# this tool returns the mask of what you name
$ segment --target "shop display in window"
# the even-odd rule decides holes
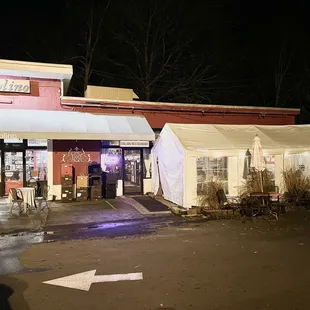
[[[122,168],[123,164],[122,159],[122,149],[120,148],[105,148],[107,149],[102,149],[101,156],[101,165],[102,171],[110,173],[116,174],[117,179],[122,179]]]
[[[47,180],[47,158],[48,154],[47,150],[26,150],[26,179],[27,181],[32,178],[33,178],[39,181]]]
[[[4,155],[5,177],[5,194],[8,195],[9,193],[10,188],[14,188],[23,187],[23,152],[5,152]]]

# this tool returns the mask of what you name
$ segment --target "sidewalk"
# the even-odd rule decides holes
[[[160,213],[142,212],[143,206],[139,206],[130,204],[125,197],[118,197],[117,199],[103,200],[96,201],[74,202],[67,203],[59,202],[53,202],[50,210],[45,228],[46,231],[57,231],[70,229],[74,230],[85,227],[89,227],[99,225],[103,223],[125,221],[136,221],[146,219],[151,217],[174,216],[169,212],[165,212],[165,214]]]
[[[13,209],[13,216],[9,212],[9,208],[10,204],[8,198],[0,199],[0,235],[3,234],[14,233],[28,231],[37,231],[42,230],[45,226],[49,210],[44,208],[39,215],[34,209],[31,213],[23,214],[18,215],[18,209],[16,208]]]
[[[136,201],[128,197],[118,197],[117,199],[93,201],[73,202],[66,203],[59,201],[49,202],[49,209],[43,209],[40,215],[34,210],[32,213],[18,216],[18,212],[15,208],[13,216],[9,215],[9,203],[8,199],[0,199],[0,234],[4,234],[18,232],[43,230],[49,232],[76,230],[91,227],[105,223],[109,223],[145,220],[151,218],[170,217],[174,217],[170,211],[160,212],[150,212]]]

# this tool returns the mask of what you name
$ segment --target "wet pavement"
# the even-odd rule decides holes
[[[44,233],[42,232],[40,233],[26,233],[10,235],[2,236],[0,238],[0,275],[13,274],[21,272],[32,272],[32,269],[28,269],[21,265],[19,260],[19,256],[29,247],[34,244],[41,243],[44,241]]]
[[[211,309],[226,310],[308,310],[310,301],[308,290],[310,282],[310,271],[308,264],[310,257],[310,211],[283,215],[279,221],[268,222],[257,218],[253,221],[231,220],[210,221],[164,216],[106,223],[70,231],[60,230],[52,234],[27,234],[19,236],[7,236],[0,239],[1,257],[0,294],[6,298],[3,302],[9,302],[13,310],[26,309],[56,309],[77,310],[85,308],[111,310],[117,309],[136,310],[156,310],[161,309],[186,310],[190,309],[201,310]],[[130,274],[138,273],[144,276],[137,281],[104,282],[104,275]],[[74,281],[69,283],[73,288],[51,285],[44,282],[75,275],[83,272],[84,278],[76,277]],[[84,291],[76,289],[74,285],[81,286],[80,281],[90,281],[90,287]]]
[[[70,225],[53,227],[53,231],[46,231],[45,240],[48,242],[53,241],[77,239],[98,238],[110,238],[127,237],[152,234],[163,228],[173,226],[179,226],[184,224],[205,222],[206,220],[200,217],[189,218],[185,219],[180,217],[175,216],[171,215],[162,215],[152,216],[131,220],[125,220],[106,222],[99,224],[89,225]]]
[[[226,310],[257,310],[261,309],[284,310],[309,310],[310,297],[308,291],[310,280],[310,270],[307,266],[310,258],[310,228],[307,212],[294,216],[286,215],[278,222],[230,220],[208,222],[180,220],[174,222],[168,221],[164,225],[164,219],[144,224],[131,235],[127,235],[131,228],[125,221],[121,226],[92,228],[94,235],[89,235],[89,231],[81,231],[82,239],[63,239],[56,236],[52,242],[46,242],[29,247],[20,257],[25,270],[42,270],[38,272],[20,272],[14,275],[7,275],[1,279],[4,284],[15,286],[14,293],[10,299],[13,309],[43,309],[56,309],[77,310],[85,308],[111,310],[117,309],[136,310],[154,310],[163,309],[186,310],[190,309],[201,310],[211,309]],[[94,281],[86,291],[43,283],[47,281],[86,272],[87,276],[69,285],[79,285],[80,281]],[[140,281],[121,281],[113,283],[100,282],[99,278],[104,275],[142,273],[143,277]],[[110,231],[110,237],[101,235],[101,231]],[[95,274],[89,279],[87,271],[95,270]],[[127,227],[127,233],[117,233]],[[138,233],[141,228],[144,233]]]
[[[9,209],[10,204],[8,198],[0,198],[0,235],[14,232],[35,231],[40,231],[45,227],[49,211],[46,207],[39,213],[34,209],[26,214],[18,214],[18,209],[14,207],[12,215],[10,214]]]

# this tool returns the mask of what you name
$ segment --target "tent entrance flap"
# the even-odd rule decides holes
[[[2,139],[10,138],[11,139],[58,139],[69,140],[73,139],[84,140],[130,140],[151,141],[155,140],[155,135],[147,120],[142,116],[112,115],[95,114],[79,112],[35,110],[21,110],[8,109],[0,111],[0,122]]]

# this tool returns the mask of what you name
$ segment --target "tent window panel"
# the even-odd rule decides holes
[[[203,193],[206,185],[209,182],[222,182],[224,185],[224,189],[227,194],[228,192],[228,175],[227,171],[228,165],[228,157],[215,158],[205,157],[201,157],[197,159],[197,193],[198,195]]]
[[[293,154],[295,155],[291,155],[291,160],[292,168],[301,170],[302,172],[303,170],[304,175],[310,177],[310,156],[307,154]]]
[[[267,171],[271,172],[272,174],[272,180],[275,181],[276,166],[275,161],[275,156],[271,155],[272,156],[267,156],[263,157],[265,158],[266,167]]]

